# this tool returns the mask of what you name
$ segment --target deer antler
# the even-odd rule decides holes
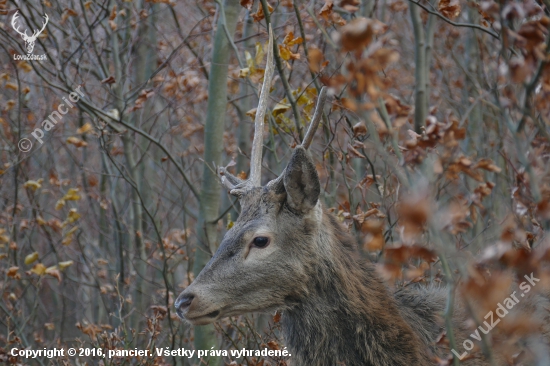
[[[316,105],[315,111],[308,129],[301,146],[306,150],[308,149],[313,139],[313,137],[319,125],[321,117],[323,112],[323,108],[326,100],[326,87],[323,86],[320,91],[318,99]],[[278,177],[268,182],[266,186],[270,189],[277,189],[276,187],[280,186],[283,182],[285,171],[283,171]]]
[[[273,36],[270,24],[269,31],[269,42],[266,68],[258,106],[255,117],[255,128],[251,154],[250,175],[248,179],[244,181],[232,175],[223,167],[218,167],[218,173],[221,177],[222,183],[230,192],[231,194],[239,196],[248,188],[261,186],[261,172],[263,141],[264,120],[266,112],[271,79],[274,71],[273,52]],[[318,99],[312,120],[305,137],[301,145],[307,150],[319,125],[323,109],[326,99],[326,88],[322,87]],[[282,179],[283,175],[268,183],[269,187]]]
[[[28,37],[27,33],[26,35],[27,30],[24,32],[19,31],[19,26],[16,25],[16,21],[18,17],[18,11],[15,11],[17,12],[13,15],[11,24],[12,24],[13,29],[24,38]]]
[[[44,17],[45,19],[45,23],[43,23],[43,26],[41,30],[40,31],[36,30],[33,32],[33,36],[31,37],[35,38],[40,34],[42,33],[46,26],[49,20],[49,18],[47,14],[46,13]]]
[[[264,122],[265,113],[267,109],[267,105],[272,76],[274,72],[273,49],[273,33],[270,24],[269,26],[269,37],[267,61],[259,102],[255,117],[255,128],[251,154],[250,175],[248,181],[253,187],[257,187],[261,185],[261,174],[262,154],[263,144]]]
[[[321,117],[323,112],[323,108],[326,100],[326,87],[323,86],[320,91],[314,114],[310,125],[302,143],[302,146],[307,150],[311,143],[314,135],[319,125]]]
[[[221,176],[223,185],[231,191],[235,189],[243,188],[246,186],[259,187],[261,183],[261,170],[262,156],[263,140],[264,120],[267,107],[269,92],[274,71],[273,50],[273,33],[270,24],[269,29],[269,36],[267,60],[265,72],[258,105],[255,117],[255,128],[252,146],[250,169],[250,177],[245,182],[227,172],[225,168],[219,167],[218,172]],[[238,192],[233,193],[238,195]]]

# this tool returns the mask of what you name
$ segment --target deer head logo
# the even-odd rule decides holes
[[[41,30],[35,30],[31,36],[27,35],[27,29],[23,32],[19,31],[19,27],[16,23],[18,16],[18,12],[17,10],[12,19],[12,26],[17,33],[19,33],[25,42],[25,47],[28,54],[32,53],[34,48],[35,42],[38,36],[42,33],[45,28],[47,24],[49,19],[47,14],[44,15],[45,21]]]

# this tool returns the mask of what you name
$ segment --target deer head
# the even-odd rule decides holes
[[[41,29],[39,30],[35,30],[31,36],[27,35],[27,29],[23,32],[19,31],[19,26],[17,26],[16,21],[18,17],[18,11],[12,16],[12,26],[16,32],[20,34],[23,39],[25,43],[25,47],[28,54],[32,53],[37,37],[42,33],[45,28],[47,24],[49,19],[47,14],[44,15],[45,21]]]
[[[179,295],[175,303],[178,315],[196,325],[207,324],[223,317],[243,314],[249,312],[271,311],[291,306],[307,291],[305,278],[315,270],[315,253],[318,249],[312,238],[321,224],[322,210],[318,201],[320,193],[320,184],[316,169],[307,151],[319,122],[326,95],[325,88],[321,90],[313,118],[302,144],[296,147],[284,172],[265,186],[261,186],[261,176],[264,116],[266,112],[270,85],[274,70],[273,59],[273,36],[270,28],[267,62],[259,103],[255,118],[255,129],[251,157],[250,173],[248,180],[242,180],[230,174],[223,168],[217,169],[223,185],[240,200],[241,210],[240,216],[233,226],[225,235],[217,251],[191,285]]]

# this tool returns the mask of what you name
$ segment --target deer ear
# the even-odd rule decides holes
[[[306,150],[301,146],[296,147],[290,160],[285,170],[283,180],[285,190],[287,194],[287,205],[294,211],[304,214],[310,211],[317,203],[320,193],[320,181],[315,167],[308,155]]]

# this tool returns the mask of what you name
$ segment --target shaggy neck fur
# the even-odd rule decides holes
[[[284,312],[282,322],[285,340],[290,349],[292,366],[333,366],[337,365],[354,366],[390,366],[429,365],[424,344],[403,319],[393,297],[376,274],[371,264],[360,264],[353,240],[341,227],[333,216],[325,213],[314,235],[318,249],[322,248],[315,259],[315,266],[310,267],[310,277],[304,287],[308,289],[306,294],[300,297],[297,302]]]

